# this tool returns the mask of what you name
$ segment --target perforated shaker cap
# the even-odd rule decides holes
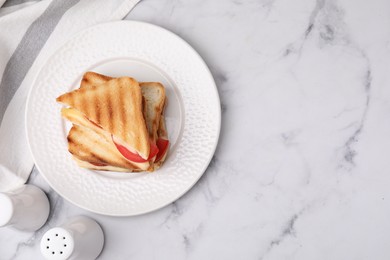
[[[61,260],[69,258],[73,252],[74,248],[74,241],[73,237],[70,232],[63,228],[57,227],[49,230],[42,237],[40,246],[41,248],[41,252],[45,259],[52,260]]]
[[[0,194],[0,227],[7,225],[12,218],[14,209],[13,206],[11,199],[6,195],[1,193]]]

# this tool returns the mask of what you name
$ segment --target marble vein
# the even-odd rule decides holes
[[[370,68],[369,70],[368,68],[365,78],[364,87],[366,94],[366,101],[362,116],[357,128],[349,138],[345,144],[345,151],[344,158],[346,163],[353,167],[356,166],[355,159],[355,158],[357,154],[356,148],[354,148],[354,147],[359,140],[359,136],[363,130],[364,125],[366,120],[369,109],[370,101],[371,97],[370,93],[371,89],[371,81],[372,81]]]

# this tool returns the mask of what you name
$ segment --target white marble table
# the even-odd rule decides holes
[[[386,0],[371,1],[273,0],[247,1],[174,1],[144,0],[126,18],[154,23],[177,33],[197,49],[212,71],[218,86],[223,108],[221,138],[215,157],[204,176],[191,191],[174,203],[158,211],[138,217],[114,218],[89,213],[65,201],[49,188],[40,175],[34,173],[30,181],[48,191],[52,205],[51,217],[47,224],[36,233],[22,233],[9,228],[0,229],[0,259],[40,259],[39,241],[45,231],[60,224],[68,217],[80,214],[92,216],[102,224],[106,235],[106,245],[99,259],[360,259],[390,259],[390,137],[390,14],[390,2]]]

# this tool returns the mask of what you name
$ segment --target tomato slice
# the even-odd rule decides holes
[[[150,160],[159,153],[159,149],[157,145],[155,143],[151,142],[150,143],[150,152],[148,160]]]
[[[139,154],[131,152],[125,147],[115,142],[113,137],[112,135],[112,139],[115,145],[118,150],[124,157],[130,161],[138,163],[143,163],[148,161],[158,154],[159,150],[156,144],[153,144],[151,141],[150,144],[150,149],[149,158],[147,159],[142,158]]]
[[[157,162],[162,159],[166,152],[169,145],[169,140],[163,139],[161,138],[157,140],[157,146],[159,150],[158,154],[157,154],[155,162]]]

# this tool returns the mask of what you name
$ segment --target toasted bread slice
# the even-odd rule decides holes
[[[156,143],[158,138],[159,138],[158,133],[161,117],[164,108],[165,98],[165,88],[160,83],[154,82],[145,82],[140,84],[142,93],[145,101],[144,112],[145,121],[147,125],[150,140],[154,143]],[[149,171],[153,171],[159,167],[161,163],[156,167],[154,163],[156,156],[150,160],[150,166]]]
[[[141,89],[137,81],[128,77],[122,77],[120,78],[112,79],[101,84],[89,85],[62,95],[56,99],[58,102],[62,103],[78,110],[83,114],[91,121],[101,127],[106,131],[114,136],[118,142],[129,150],[137,153],[144,159],[148,158],[150,149],[148,132],[142,111],[143,109],[142,94]]]
[[[161,83],[155,82],[141,82],[140,85],[142,93],[145,103],[143,111],[144,116],[145,120],[151,140],[155,142],[158,137],[158,131],[160,120],[161,115],[163,111],[166,97],[165,92],[165,88]],[[103,84],[113,78],[100,74],[93,72],[86,72],[83,77],[79,88],[89,87],[98,85]]]
[[[91,169],[97,169],[97,166],[105,165],[104,169],[107,169],[106,165],[115,166],[125,168],[129,171],[147,170],[150,166],[149,162],[139,163],[129,161],[120,154],[112,140],[111,134],[89,120],[79,111],[73,108],[62,108],[61,113],[64,118],[67,119],[74,124],[68,134],[68,148],[70,153],[76,158],[94,164],[94,167],[87,167]]]
[[[105,83],[110,80],[115,78],[89,71],[84,74],[82,79],[81,81],[80,88],[88,87]]]
[[[94,165],[86,161],[81,160],[74,156],[73,157],[73,158],[80,167],[92,170],[106,171],[125,172],[130,172],[129,169],[107,165],[108,166],[104,165],[98,166],[100,165]]]
[[[158,130],[160,122],[161,115],[163,111],[165,100],[165,88],[160,83],[154,82],[144,82],[140,83],[142,94],[145,100],[144,113],[145,120],[148,130],[150,139],[154,142],[156,142],[158,138]]]
[[[148,129],[150,139],[155,142],[157,141],[158,135],[157,133],[160,121],[160,118],[164,108],[165,98],[165,90],[164,86],[160,83],[156,82],[142,82],[139,83],[145,103],[143,110],[145,119],[146,125]],[[80,88],[95,86],[105,83],[113,78],[95,72],[89,71],[84,74],[84,75],[81,81]]]
[[[163,114],[164,106],[166,99],[165,90],[164,86],[160,83],[156,82],[141,82],[140,85],[144,101],[144,107],[143,112],[149,135],[150,140],[155,143],[159,137],[159,133],[164,134],[163,138],[168,139],[165,127],[164,117],[161,121],[161,115]],[[80,88],[89,87],[102,84],[114,78],[93,72],[86,72],[83,77],[81,83]],[[153,164],[154,158],[151,159],[149,171],[153,171],[154,169]],[[164,160],[166,155],[157,163],[160,167]]]
[[[127,160],[121,155],[113,143],[110,134],[106,133],[100,134],[88,128],[77,125],[74,125],[71,129],[68,135],[68,148],[70,153],[79,160],[85,161],[95,166],[102,167],[112,166],[114,167],[126,169],[129,171],[146,170],[148,167],[140,168]]]

